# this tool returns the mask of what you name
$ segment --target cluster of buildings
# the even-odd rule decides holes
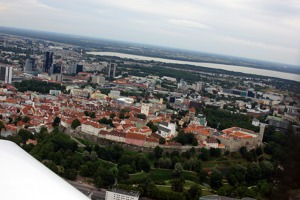
[[[125,105],[118,100],[123,97],[115,96],[113,98],[106,95],[92,95],[101,92],[90,90],[86,90],[90,97],[89,99],[73,92],[67,94],[57,93],[57,95],[47,95],[30,92],[21,93],[16,91],[11,85],[7,85],[7,87],[0,90],[1,97],[0,114],[5,125],[4,129],[1,130],[1,135],[5,137],[16,134],[20,129],[25,128],[34,132],[38,132],[43,125],[52,131],[52,123],[57,116],[61,119],[60,126],[70,129],[74,119],[78,119],[81,124],[77,129],[83,133],[91,135],[108,140],[144,147],[154,147],[158,145],[161,137],[165,138],[167,141],[177,136],[176,127],[188,123],[184,131],[193,133],[197,139],[200,147],[215,148],[222,148],[234,151],[239,147],[245,145],[254,148],[261,143],[263,132],[257,133],[235,127],[229,130],[224,130],[220,132],[207,126],[206,118],[202,115],[195,116],[195,109],[191,108],[184,118],[177,122],[171,119],[173,112],[167,110],[164,104],[154,98],[148,99],[150,103],[131,102]],[[99,123],[99,120],[104,118],[111,119],[113,126]],[[26,116],[31,119],[27,122],[20,120],[13,123],[19,116]],[[154,131],[146,125],[151,121],[158,129]],[[173,145],[177,147],[182,145],[176,143],[166,142],[166,146]],[[89,113],[94,111],[95,115],[94,118],[85,114],[85,111]],[[137,117],[142,114],[146,117],[144,119]],[[123,111],[124,118],[119,117]],[[136,96],[131,98],[136,100]]]
[[[250,87],[244,86],[230,89],[226,89],[212,83],[207,83],[200,81],[192,83],[166,76],[157,76],[149,74],[143,77],[129,75],[126,71],[121,72],[122,76],[117,76],[122,68],[121,64],[95,61],[94,57],[85,58],[80,48],[74,46],[39,40],[30,40],[22,38],[12,38],[6,37],[3,48],[15,47],[23,51],[31,50],[32,54],[29,58],[26,53],[10,52],[1,49],[0,59],[4,59],[7,64],[0,64],[0,82],[6,86],[0,89],[0,113],[5,123],[5,129],[0,131],[2,136],[7,136],[16,132],[21,128],[27,127],[31,130],[38,131],[41,126],[46,126],[49,130],[53,129],[52,124],[55,117],[60,117],[62,126],[70,128],[73,120],[77,118],[82,123],[78,130],[97,137],[135,145],[152,147],[158,144],[160,136],[168,140],[177,136],[176,128],[185,126],[185,132],[193,132],[200,146],[210,148],[222,148],[234,151],[240,146],[247,146],[251,148],[260,145],[264,129],[258,118],[267,116],[267,120],[270,125],[286,130],[293,123],[300,124],[300,117],[299,100],[290,96],[272,92],[259,92]],[[234,113],[241,113],[253,117],[253,126],[261,126],[261,131],[257,133],[235,127],[221,131],[208,127],[205,116],[195,114],[204,107],[209,107],[228,110]],[[10,83],[25,79],[32,79],[57,83],[65,85],[67,94],[63,94],[61,90],[50,90],[48,95],[32,92],[18,93]],[[16,123],[8,123],[10,118],[15,119],[18,115],[29,116],[31,121],[25,123],[20,120]],[[111,114],[116,114],[112,121],[114,127],[97,122],[102,118],[110,119]],[[170,118],[179,111],[183,111],[187,113],[180,121]],[[84,111],[95,112],[95,118],[85,116]],[[151,121],[158,129],[153,132],[147,125]],[[119,117],[122,110],[126,110],[125,119]],[[248,81],[245,85],[255,85],[259,83]],[[145,119],[138,118],[139,114],[143,114]],[[103,90],[108,90],[108,93],[102,93]],[[92,87],[87,85],[87,83],[95,85]],[[20,60],[25,62],[19,65]]]

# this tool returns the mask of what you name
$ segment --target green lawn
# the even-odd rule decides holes
[[[172,179],[172,170],[168,169],[164,169],[154,168],[156,169],[151,169],[151,171],[149,177],[154,181],[159,181],[168,180]]]
[[[82,138],[77,137],[73,137],[83,144],[87,146],[92,146],[97,145],[97,143],[87,140],[82,139]]]
[[[204,168],[208,168],[212,169],[217,168],[228,168],[234,166],[238,164],[242,164],[242,165],[247,163],[248,162],[243,159],[227,159],[229,160],[219,161],[215,160],[211,161],[203,161],[202,163],[202,167]]]
[[[147,172],[146,174],[143,170],[143,172],[136,173],[134,174],[130,174],[129,176],[131,181],[137,181],[143,179],[147,177]]]

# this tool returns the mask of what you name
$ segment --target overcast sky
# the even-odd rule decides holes
[[[0,0],[0,25],[5,26],[25,28],[98,37],[103,38],[136,42],[148,44],[202,51],[249,58],[300,65],[300,0],[179,0]]]

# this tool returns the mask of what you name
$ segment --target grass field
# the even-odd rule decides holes
[[[155,169],[151,169],[151,171],[149,174],[149,176],[154,182],[159,181],[165,181],[170,180],[174,177],[172,177],[172,171],[174,171],[170,169],[166,169],[154,168]],[[189,171],[183,171],[183,176],[185,179],[185,180],[194,182],[198,183],[198,177],[196,173]],[[139,172],[141,173],[131,174],[130,175],[130,180],[133,181],[137,181],[143,179],[147,177],[147,173],[143,172]]]
[[[143,179],[147,177],[147,173],[145,173],[144,171],[142,172],[137,173],[128,175],[130,176],[130,180],[135,181],[137,181]]]
[[[151,171],[149,177],[154,181],[159,181],[168,180],[172,179],[172,170],[168,169],[164,169],[154,168],[156,169],[151,169]]]

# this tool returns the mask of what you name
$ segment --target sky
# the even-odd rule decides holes
[[[291,64],[300,66],[300,0],[183,0],[0,0],[0,26],[6,26],[80,35],[108,39],[126,41],[206,52]]]

